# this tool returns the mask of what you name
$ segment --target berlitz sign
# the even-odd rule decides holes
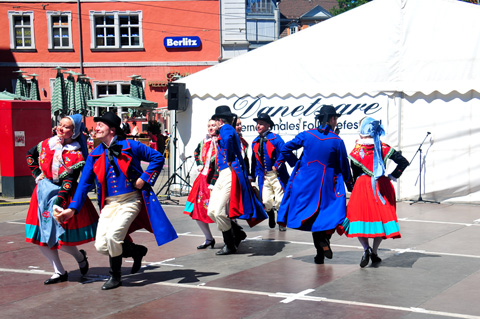
[[[165,37],[164,40],[164,44],[165,48],[169,49],[170,48],[195,48],[200,47],[201,43],[200,37],[196,36],[185,36],[183,37]]]

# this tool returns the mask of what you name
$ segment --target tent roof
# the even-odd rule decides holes
[[[156,108],[158,105],[158,103],[138,98],[128,95],[112,95],[96,99],[88,100],[87,105],[91,107],[119,107],[140,108]]]
[[[440,92],[446,94],[455,91],[462,93],[472,90],[477,90],[480,80],[480,6],[453,0],[375,0],[366,4],[260,48],[177,81],[185,83],[191,97],[214,98],[237,96],[273,96],[286,97],[315,96],[376,95],[383,92],[403,92],[407,94]]]

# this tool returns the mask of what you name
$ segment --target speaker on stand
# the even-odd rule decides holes
[[[185,85],[184,83],[169,83],[168,88],[168,110],[174,110],[173,140],[173,144],[170,140],[170,144],[171,150],[173,147],[173,152],[170,152],[170,155],[173,156],[173,172],[167,181],[157,193],[158,196],[165,187],[166,189],[166,200],[174,203],[178,205],[179,201],[171,198],[171,185],[176,183],[177,178],[184,182],[188,186],[192,187],[188,182],[177,173],[177,170],[181,170],[186,161],[186,158],[183,162],[178,168],[176,167],[177,131],[177,111],[185,111],[187,107],[187,97]]]
[[[187,107],[187,99],[186,88],[185,83],[177,83],[173,82],[168,84],[168,110],[183,111],[185,111]]]

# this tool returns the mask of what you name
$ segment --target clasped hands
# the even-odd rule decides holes
[[[56,206],[53,210],[53,214],[58,223],[63,224],[68,220],[73,217],[73,216],[76,212],[76,210],[74,209],[70,209],[70,208],[62,210],[60,207]],[[145,181],[140,178],[138,178],[135,183],[134,187],[137,189],[141,190],[144,186],[145,185]]]

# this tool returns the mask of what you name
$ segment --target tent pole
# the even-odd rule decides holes
[[[403,92],[395,92],[394,96],[395,102],[396,107],[397,105],[397,131],[398,149],[401,150],[402,148],[402,133],[401,135],[402,127],[402,110],[404,94]],[[399,198],[401,193],[401,179],[399,179],[397,183],[397,192],[396,197]]]

